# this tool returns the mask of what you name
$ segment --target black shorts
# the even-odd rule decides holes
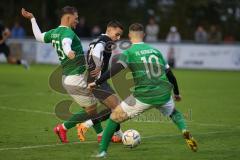
[[[8,58],[10,54],[10,50],[8,46],[4,43],[2,44],[0,44],[0,54],[3,53],[4,54],[6,58]]]
[[[105,82],[98,87],[93,90],[93,94],[98,100],[103,101],[110,96],[114,94],[115,94],[114,90],[112,89],[110,85],[106,82]]]

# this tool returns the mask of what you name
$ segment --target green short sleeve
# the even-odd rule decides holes
[[[44,42],[47,43],[51,43],[52,39],[51,40],[51,35],[53,31],[54,30],[50,30],[46,32],[45,31],[44,38]]]

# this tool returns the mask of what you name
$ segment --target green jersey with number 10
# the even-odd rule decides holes
[[[123,52],[120,57],[119,62],[123,65],[131,70],[134,81],[135,86],[132,90],[134,96],[139,100],[144,103],[155,105],[162,105],[166,103],[170,100],[172,88],[173,88],[172,84],[168,80],[166,76],[166,71],[167,64],[162,55],[159,51],[146,44],[142,42],[143,43],[138,43],[134,44],[128,49]]]
[[[85,70],[86,69],[85,64],[85,60],[83,50],[80,39],[78,37],[73,31],[71,28],[63,26],[60,26],[56,28],[48,31],[48,32],[45,33],[44,38],[44,42],[47,43],[52,43],[52,44],[56,51],[58,55],[60,61],[63,68],[63,74],[66,75],[71,75],[82,74]],[[62,46],[62,40],[65,38],[70,38],[72,41],[71,48],[75,53],[75,58],[71,60],[70,60],[64,52]]]

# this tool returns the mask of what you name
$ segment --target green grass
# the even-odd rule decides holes
[[[183,101],[177,104],[177,108],[186,115],[189,128],[199,144],[199,151],[196,153],[191,152],[187,147],[177,128],[167,119],[158,114],[155,109],[147,112],[142,116],[133,120],[126,122],[122,125],[123,130],[134,128],[140,132],[142,139],[142,144],[133,149],[124,148],[122,144],[111,144],[109,150],[108,159],[128,159],[133,160],[138,159],[185,160],[189,159],[200,160],[227,160],[240,159],[239,152],[240,136],[240,102],[239,98],[240,80],[240,72],[210,71],[174,70],[174,72],[178,80],[182,95]],[[35,65],[28,71],[18,66],[0,64],[0,159],[17,160],[37,159],[38,160],[55,159],[59,160],[64,159],[94,159],[89,156],[96,153],[98,149],[98,145],[96,141],[96,136],[93,130],[88,131],[86,143],[74,143],[78,142],[75,129],[70,130],[68,135],[71,142],[70,144],[60,145],[52,130],[56,123],[62,122],[55,115],[47,113],[53,113],[55,104],[64,99],[70,99],[67,95],[58,93],[49,88],[48,79],[50,75],[56,67],[44,65]],[[78,110],[77,105],[73,105],[73,110]],[[125,83],[122,88],[126,87]],[[147,120],[152,122],[144,122]]]

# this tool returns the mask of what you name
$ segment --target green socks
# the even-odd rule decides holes
[[[94,129],[97,134],[100,134],[103,130],[102,125],[101,127],[101,122],[100,122],[98,123],[97,123],[94,125],[93,126]]]
[[[70,129],[76,126],[76,124],[81,123],[83,120],[84,115],[86,118],[87,114],[84,110],[82,110],[74,114],[73,115],[69,120],[64,122],[64,125],[66,129]]]
[[[99,154],[100,153],[103,151],[107,151],[107,149],[109,145],[111,139],[113,135],[116,130],[116,129],[119,124],[119,123],[116,122],[111,119],[110,118],[107,122],[106,128],[104,130],[102,138],[100,145],[100,149],[99,152],[100,150]]]
[[[175,109],[171,115],[170,116],[170,117],[172,120],[181,131],[182,131],[186,130],[186,126],[184,118],[182,114],[182,113]]]
[[[72,128],[76,126],[79,123],[83,122],[85,119],[83,118],[87,116],[87,113],[83,110],[82,110],[77,113],[73,114],[73,115],[69,120],[64,122],[64,126],[67,130]],[[98,134],[102,132],[103,130],[102,125],[101,127],[101,122],[100,122],[96,124],[92,127],[94,128],[96,133]]]

